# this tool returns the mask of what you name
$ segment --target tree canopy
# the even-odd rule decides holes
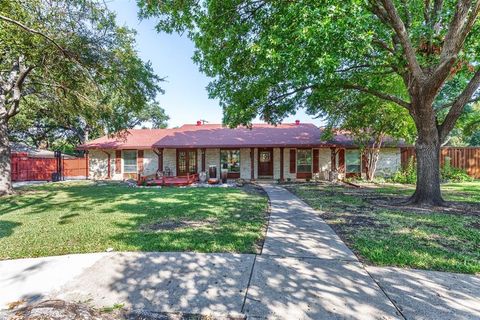
[[[480,84],[480,73],[478,58],[480,51],[479,25],[477,19],[480,8],[480,1],[464,0],[439,0],[417,1],[391,0],[303,0],[295,1],[243,0],[216,0],[184,1],[138,0],[142,17],[158,17],[157,30],[169,32],[186,32],[196,45],[195,59],[202,71],[213,79],[208,87],[211,96],[220,99],[224,112],[224,120],[228,125],[247,124],[258,115],[268,122],[277,123],[303,106],[314,115],[332,110],[352,91],[394,103],[407,110],[415,124],[418,138],[416,142],[418,174],[417,189],[411,201],[417,203],[441,204],[438,151],[442,142],[446,140],[458,119],[465,111],[465,105],[477,98],[476,92]]]
[[[114,14],[107,9],[102,0],[60,0],[52,1],[32,0],[0,1],[0,193],[10,192],[10,175],[9,136],[8,126],[14,117],[19,117],[12,128],[22,123],[23,127],[34,120],[46,126],[53,126],[56,130],[66,126],[71,130],[80,127],[101,128],[104,132],[114,133],[129,127],[134,119],[145,118],[146,110],[155,111],[163,117],[164,113],[155,102],[156,95],[162,91],[159,85],[161,80],[153,71],[150,64],[140,59],[135,48],[134,31],[116,24]]]

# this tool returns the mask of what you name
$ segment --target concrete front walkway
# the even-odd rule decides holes
[[[102,253],[4,261],[0,261],[0,310],[10,302],[21,300],[32,301],[53,298],[86,302],[97,307],[109,307],[121,303],[128,308],[160,312],[179,312],[237,316],[245,315],[250,319],[420,319],[480,319],[480,279],[476,276],[394,268],[365,267],[325,222],[308,206],[286,190],[276,185],[263,185],[271,200],[271,216],[263,250],[260,255],[235,254],[165,253]]]
[[[263,186],[269,196],[271,204],[271,217],[262,253],[256,259],[245,304],[244,312],[252,318],[317,319],[357,318],[362,319],[394,319],[402,316],[366,271],[353,253],[334,232],[315,212],[312,208],[283,188],[269,184]]]

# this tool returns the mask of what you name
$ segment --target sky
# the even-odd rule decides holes
[[[137,30],[137,49],[140,56],[144,61],[150,61],[156,74],[167,80],[161,83],[161,87],[165,90],[165,94],[161,95],[157,99],[170,117],[169,127],[181,126],[186,123],[194,123],[201,119],[213,123],[222,123],[222,111],[218,100],[209,99],[206,87],[210,79],[200,72],[198,67],[193,61],[194,44],[185,36],[174,34],[158,33],[154,28],[155,20],[139,20],[137,15],[138,11],[135,0],[109,0],[106,5],[117,14],[117,21],[120,25],[124,25]],[[284,122],[293,122],[297,119],[304,123],[309,122],[321,126],[321,121],[305,114],[302,109],[296,115],[285,119]],[[262,122],[256,118],[255,123]]]

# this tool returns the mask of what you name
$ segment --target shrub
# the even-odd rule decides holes
[[[408,163],[406,168],[398,171],[391,176],[390,179],[391,182],[405,184],[415,184],[416,182],[417,174],[416,169],[415,162],[413,157],[411,157]]]
[[[442,181],[447,182],[466,182],[473,181],[473,178],[469,176],[467,172],[465,170],[451,166],[451,162],[450,159],[446,159],[445,164],[441,169],[441,177]]]
[[[441,180],[444,182],[466,182],[473,181],[473,178],[469,176],[465,170],[451,166],[451,161],[447,158],[443,167],[441,167],[440,172]],[[415,162],[412,156],[406,168],[402,170],[396,172],[390,179],[390,181],[395,183],[410,184],[415,184],[417,175],[416,170]]]

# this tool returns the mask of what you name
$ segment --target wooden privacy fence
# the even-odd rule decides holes
[[[29,157],[27,153],[16,153],[11,155],[12,177],[12,181],[37,181],[42,180],[51,181],[53,178],[53,174],[58,173],[60,179],[70,178],[85,179],[88,177],[88,163],[86,158],[45,158]]]
[[[442,147],[440,155],[440,165],[443,166],[448,159],[453,167],[463,169],[471,176],[477,179],[480,179],[480,147]],[[412,157],[415,158],[415,150],[412,146],[408,148],[401,148],[401,163],[403,168],[405,168]]]

